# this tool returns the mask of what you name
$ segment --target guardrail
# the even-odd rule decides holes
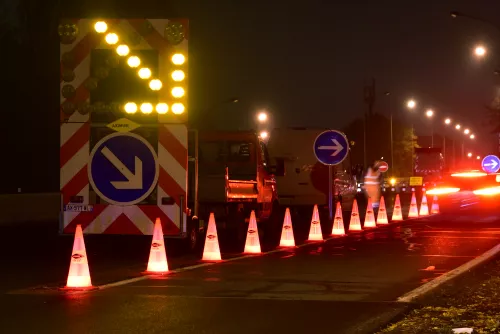
[[[58,221],[60,208],[60,193],[28,193],[24,194],[16,194],[0,195],[0,225],[4,225],[14,223]]]

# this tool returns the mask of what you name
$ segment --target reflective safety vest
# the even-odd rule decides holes
[[[367,185],[378,185],[380,184],[379,179],[380,173],[378,172],[374,172],[372,168],[369,168],[365,176],[364,180],[364,184]]]

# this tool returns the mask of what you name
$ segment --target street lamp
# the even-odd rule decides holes
[[[472,153],[470,151],[467,155],[469,158],[472,157]]]
[[[465,129],[464,131],[464,135],[465,133],[466,135],[470,133],[470,130],[469,129]]]
[[[433,123],[431,123],[431,147],[434,147],[434,130]],[[426,116],[431,119],[434,114],[433,110],[432,109],[428,109],[426,112]]]
[[[259,114],[258,112],[257,118],[260,123],[263,123],[267,121],[268,117],[267,113],[265,112],[260,112]]]
[[[478,155],[476,157],[477,160],[480,160],[481,157]]]
[[[261,131],[259,135],[260,138],[264,140],[267,138],[268,138],[268,132],[266,131]]]
[[[444,119],[446,120],[444,121],[446,125],[449,125],[451,123],[451,119],[450,118],[446,118],[448,119]]]
[[[407,107],[410,109],[414,109],[416,106],[416,101],[412,99],[411,99],[407,101]]]
[[[458,130],[460,130],[461,126],[462,125],[458,124],[454,127]]]
[[[472,133],[470,136],[470,139],[474,139],[475,137],[474,133],[473,135]]]
[[[481,58],[485,56],[486,52],[486,48],[484,46],[480,45],[479,45],[475,47],[474,52],[475,56],[479,57]]]
[[[430,116],[431,118],[434,114],[433,110],[429,109],[426,111],[426,116],[430,118]]]

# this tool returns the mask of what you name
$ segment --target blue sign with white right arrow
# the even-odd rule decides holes
[[[496,173],[500,168],[500,158],[495,155],[487,155],[482,161],[482,168],[485,172],[490,173]]]
[[[339,131],[335,130],[328,130],[319,134],[316,139],[313,147],[315,155],[318,161],[326,165],[336,165],[341,163],[347,156],[349,152],[349,143],[347,138],[345,134]]]
[[[123,133],[117,132],[102,138],[94,147],[89,157],[88,172],[89,182],[92,186],[93,190],[103,199],[109,203],[123,206],[136,204],[144,200],[154,189],[157,183],[159,174],[159,169],[157,155],[155,150],[149,142],[137,134],[131,133]]]

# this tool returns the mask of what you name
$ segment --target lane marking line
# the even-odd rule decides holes
[[[406,303],[410,303],[415,299],[435,289],[446,282],[459,276],[481,264],[488,260],[500,252],[500,243],[495,246],[474,259],[469,261],[458,267],[454,269],[411,291],[396,299],[399,302]]]

